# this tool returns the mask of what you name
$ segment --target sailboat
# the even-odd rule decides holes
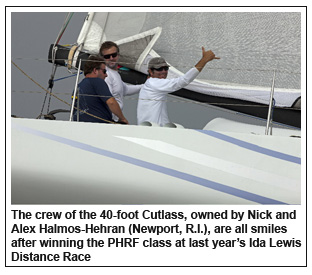
[[[175,96],[212,104],[217,103],[226,108],[267,119],[267,127],[231,121],[220,118],[208,122],[204,129],[188,129],[174,122],[161,127],[149,122],[138,125],[116,125],[67,121],[12,118],[12,203],[17,204],[230,204],[301,204],[301,130],[300,54],[292,56],[292,67],[286,55],[300,44],[300,13],[198,13],[194,22],[194,13],[88,13],[76,43],[69,47],[58,45],[60,35],[49,49],[49,60],[55,67],[64,66],[71,70],[80,71],[89,54],[97,54],[102,41],[111,40],[118,44],[121,52],[120,73],[125,82],[132,84],[143,83],[146,79],[148,61],[153,57],[162,56],[171,64],[169,78],[177,77],[188,69],[187,54],[192,57],[195,44],[210,40],[211,48],[220,48],[226,62],[220,64],[220,68],[211,69],[185,88],[174,93]],[[285,30],[293,33],[298,43],[285,43],[285,37],[289,37]],[[273,30],[275,39],[268,45],[261,40],[269,34]],[[230,46],[220,47],[230,35],[232,39]],[[273,120],[283,124],[281,128],[273,127]],[[253,28],[247,24],[251,19],[258,28]],[[244,55],[247,60],[241,59],[238,52],[249,53]],[[205,32],[198,26],[208,26],[209,32]],[[239,67],[248,64],[245,70]],[[49,166],[45,161],[49,157]],[[251,55],[247,46],[252,49]]]

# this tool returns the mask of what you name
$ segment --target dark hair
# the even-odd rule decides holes
[[[99,51],[99,55],[102,56],[102,51],[108,49],[110,49],[112,47],[116,47],[117,51],[118,54],[119,52],[119,48],[117,44],[111,41],[107,41],[103,43],[102,44]]]
[[[95,55],[90,55],[84,66],[84,75],[86,75],[90,73],[95,69],[100,69],[101,65],[101,64],[105,64],[105,61],[103,57]]]

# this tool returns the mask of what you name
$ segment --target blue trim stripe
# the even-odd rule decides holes
[[[230,143],[249,150],[266,155],[272,157],[291,162],[298,164],[301,164],[301,158],[290,155],[276,151],[269,149],[247,142],[228,136],[220,133],[208,130],[196,130],[198,131],[205,134],[216,138]]]
[[[154,171],[177,178],[191,182],[208,188],[251,201],[261,204],[286,204],[286,203],[272,199],[252,193],[215,182],[172,169],[144,161],[124,155],[109,151],[99,148],[83,143],[37,130],[29,128],[24,126],[18,125],[12,123],[13,127],[28,133],[41,137],[77,148],[86,151],[122,161],[131,164]]]

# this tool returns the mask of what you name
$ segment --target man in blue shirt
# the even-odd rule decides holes
[[[104,80],[107,76],[106,71],[105,61],[102,57],[96,56],[90,56],[88,60],[84,66],[84,72],[85,78],[80,82],[78,86],[79,92],[79,98],[77,102],[77,105],[79,109],[79,121],[87,122],[108,123],[115,123],[112,119],[112,113],[116,115],[119,119],[119,123],[128,124],[127,120],[124,116],[117,102],[110,92],[108,87]],[[74,120],[77,121],[77,110],[74,115]]]

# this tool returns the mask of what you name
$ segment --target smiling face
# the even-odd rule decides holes
[[[112,48],[104,49],[101,52],[101,53],[105,60],[106,65],[110,68],[116,70],[117,68],[119,57],[118,49],[114,46],[110,47]]]

